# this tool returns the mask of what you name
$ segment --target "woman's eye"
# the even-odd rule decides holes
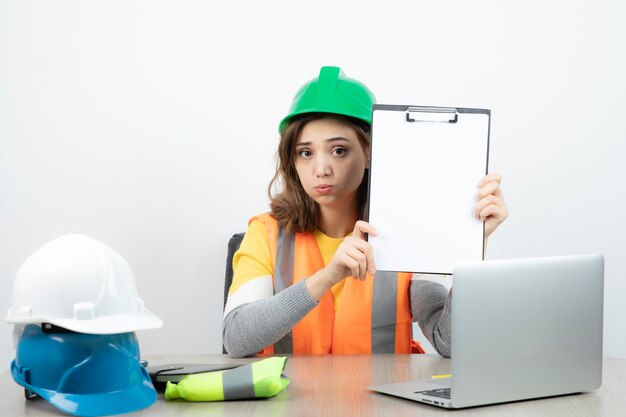
[[[310,157],[312,154],[310,150],[303,149],[303,150],[298,151],[298,156],[306,158],[306,157]]]
[[[332,152],[334,155],[341,156],[345,155],[348,151],[346,148],[342,148],[340,147],[332,150]]]

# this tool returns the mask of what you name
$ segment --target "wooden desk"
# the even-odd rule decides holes
[[[446,410],[368,391],[365,387],[371,384],[377,384],[427,378],[434,374],[448,373],[449,360],[433,355],[404,355],[340,356],[327,355],[290,357],[284,372],[292,381],[285,391],[269,400],[208,403],[167,402],[160,394],[156,404],[131,416],[247,416],[256,415],[265,417],[284,416],[389,416],[393,417],[410,416],[531,416],[578,416],[582,417],[603,416],[626,417],[626,359],[604,358],[603,386],[597,392],[452,411]],[[23,389],[13,382],[7,370],[0,374],[0,416],[50,415],[65,415],[43,400],[26,401],[23,396]],[[188,355],[182,356],[153,355],[144,357],[153,365],[181,362],[204,363],[246,363],[256,359],[232,359],[224,355]]]

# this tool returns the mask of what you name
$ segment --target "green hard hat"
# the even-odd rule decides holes
[[[343,115],[362,120],[371,125],[372,115],[372,107],[375,102],[375,96],[364,84],[354,79],[347,77],[339,67],[326,66],[321,68],[319,76],[303,85],[296,94],[294,98],[288,114],[279,124],[279,133],[281,133],[289,121],[295,116],[308,113],[329,113]]]

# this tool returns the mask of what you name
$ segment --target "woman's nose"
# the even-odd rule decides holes
[[[326,157],[320,156],[316,159],[315,171],[315,175],[318,177],[325,177],[330,175],[332,171],[329,162]]]

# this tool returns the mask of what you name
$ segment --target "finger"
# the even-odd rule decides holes
[[[358,278],[359,271],[359,267],[358,263],[355,259],[351,257],[346,254],[342,260],[341,259],[341,263],[344,265],[348,272],[347,276],[351,276],[355,278]]]
[[[374,256],[373,248],[371,244],[363,240],[351,237],[345,239],[344,242],[345,243],[352,245],[365,255],[366,259],[367,272],[368,272],[372,275],[374,275],[376,271],[376,266]]]
[[[342,266],[346,269],[346,273],[344,277],[350,276],[358,278],[360,272],[360,268],[358,260],[354,253],[354,248],[348,245],[342,243],[337,251],[337,263]]]
[[[355,223],[354,229],[351,235],[360,239],[365,239],[365,233],[375,236],[377,236],[378,233],[374,227],[368,223],[362,220],[360,220]]]
[[[491,173],[486,175],[480,180],[479,185],[481,187],[486,184],[490,182],[495,181],[499,184],[501,183],[501,175],[498,173]]]
[[[491,194],[481,199],[476,203],[475,210],[475,214],[478,219],[480,216],[481,211],[488,206],[492,204],[499,205],[503,205],[504,203],[503,199],[502,199]]]
[[[491,181],[482,186],[479,190],[479,198],[483,198],[487,196],[488,195],[492,194],[496,196],[501,196],[502,194],[501,189],[499,183],[495,181]]]
[[[479,216],[480,220],[486,221],[490,217],[496,218],[500,223],[505,219],[507,215],[507,211],[506,207],[495,205],[497,204],[491,204],[480,211]]]
[[[490,236],[495,230],[497,228],[505,221],[508,216],[508,210],[506,206],[502,207],[498,207],[494,212],[489,215],[485,219],[484,225],[485,225],[484,229],[485,237]],[[486,208],[487,212],[484,214],[488,214],[488,208]]]
[[[345,249],[345,253],[357,263],[356,272],[353,276],[355,278],[365,279],[367,268],[367,257],[362,251],[357,248],[353,246],[347,246]]]

